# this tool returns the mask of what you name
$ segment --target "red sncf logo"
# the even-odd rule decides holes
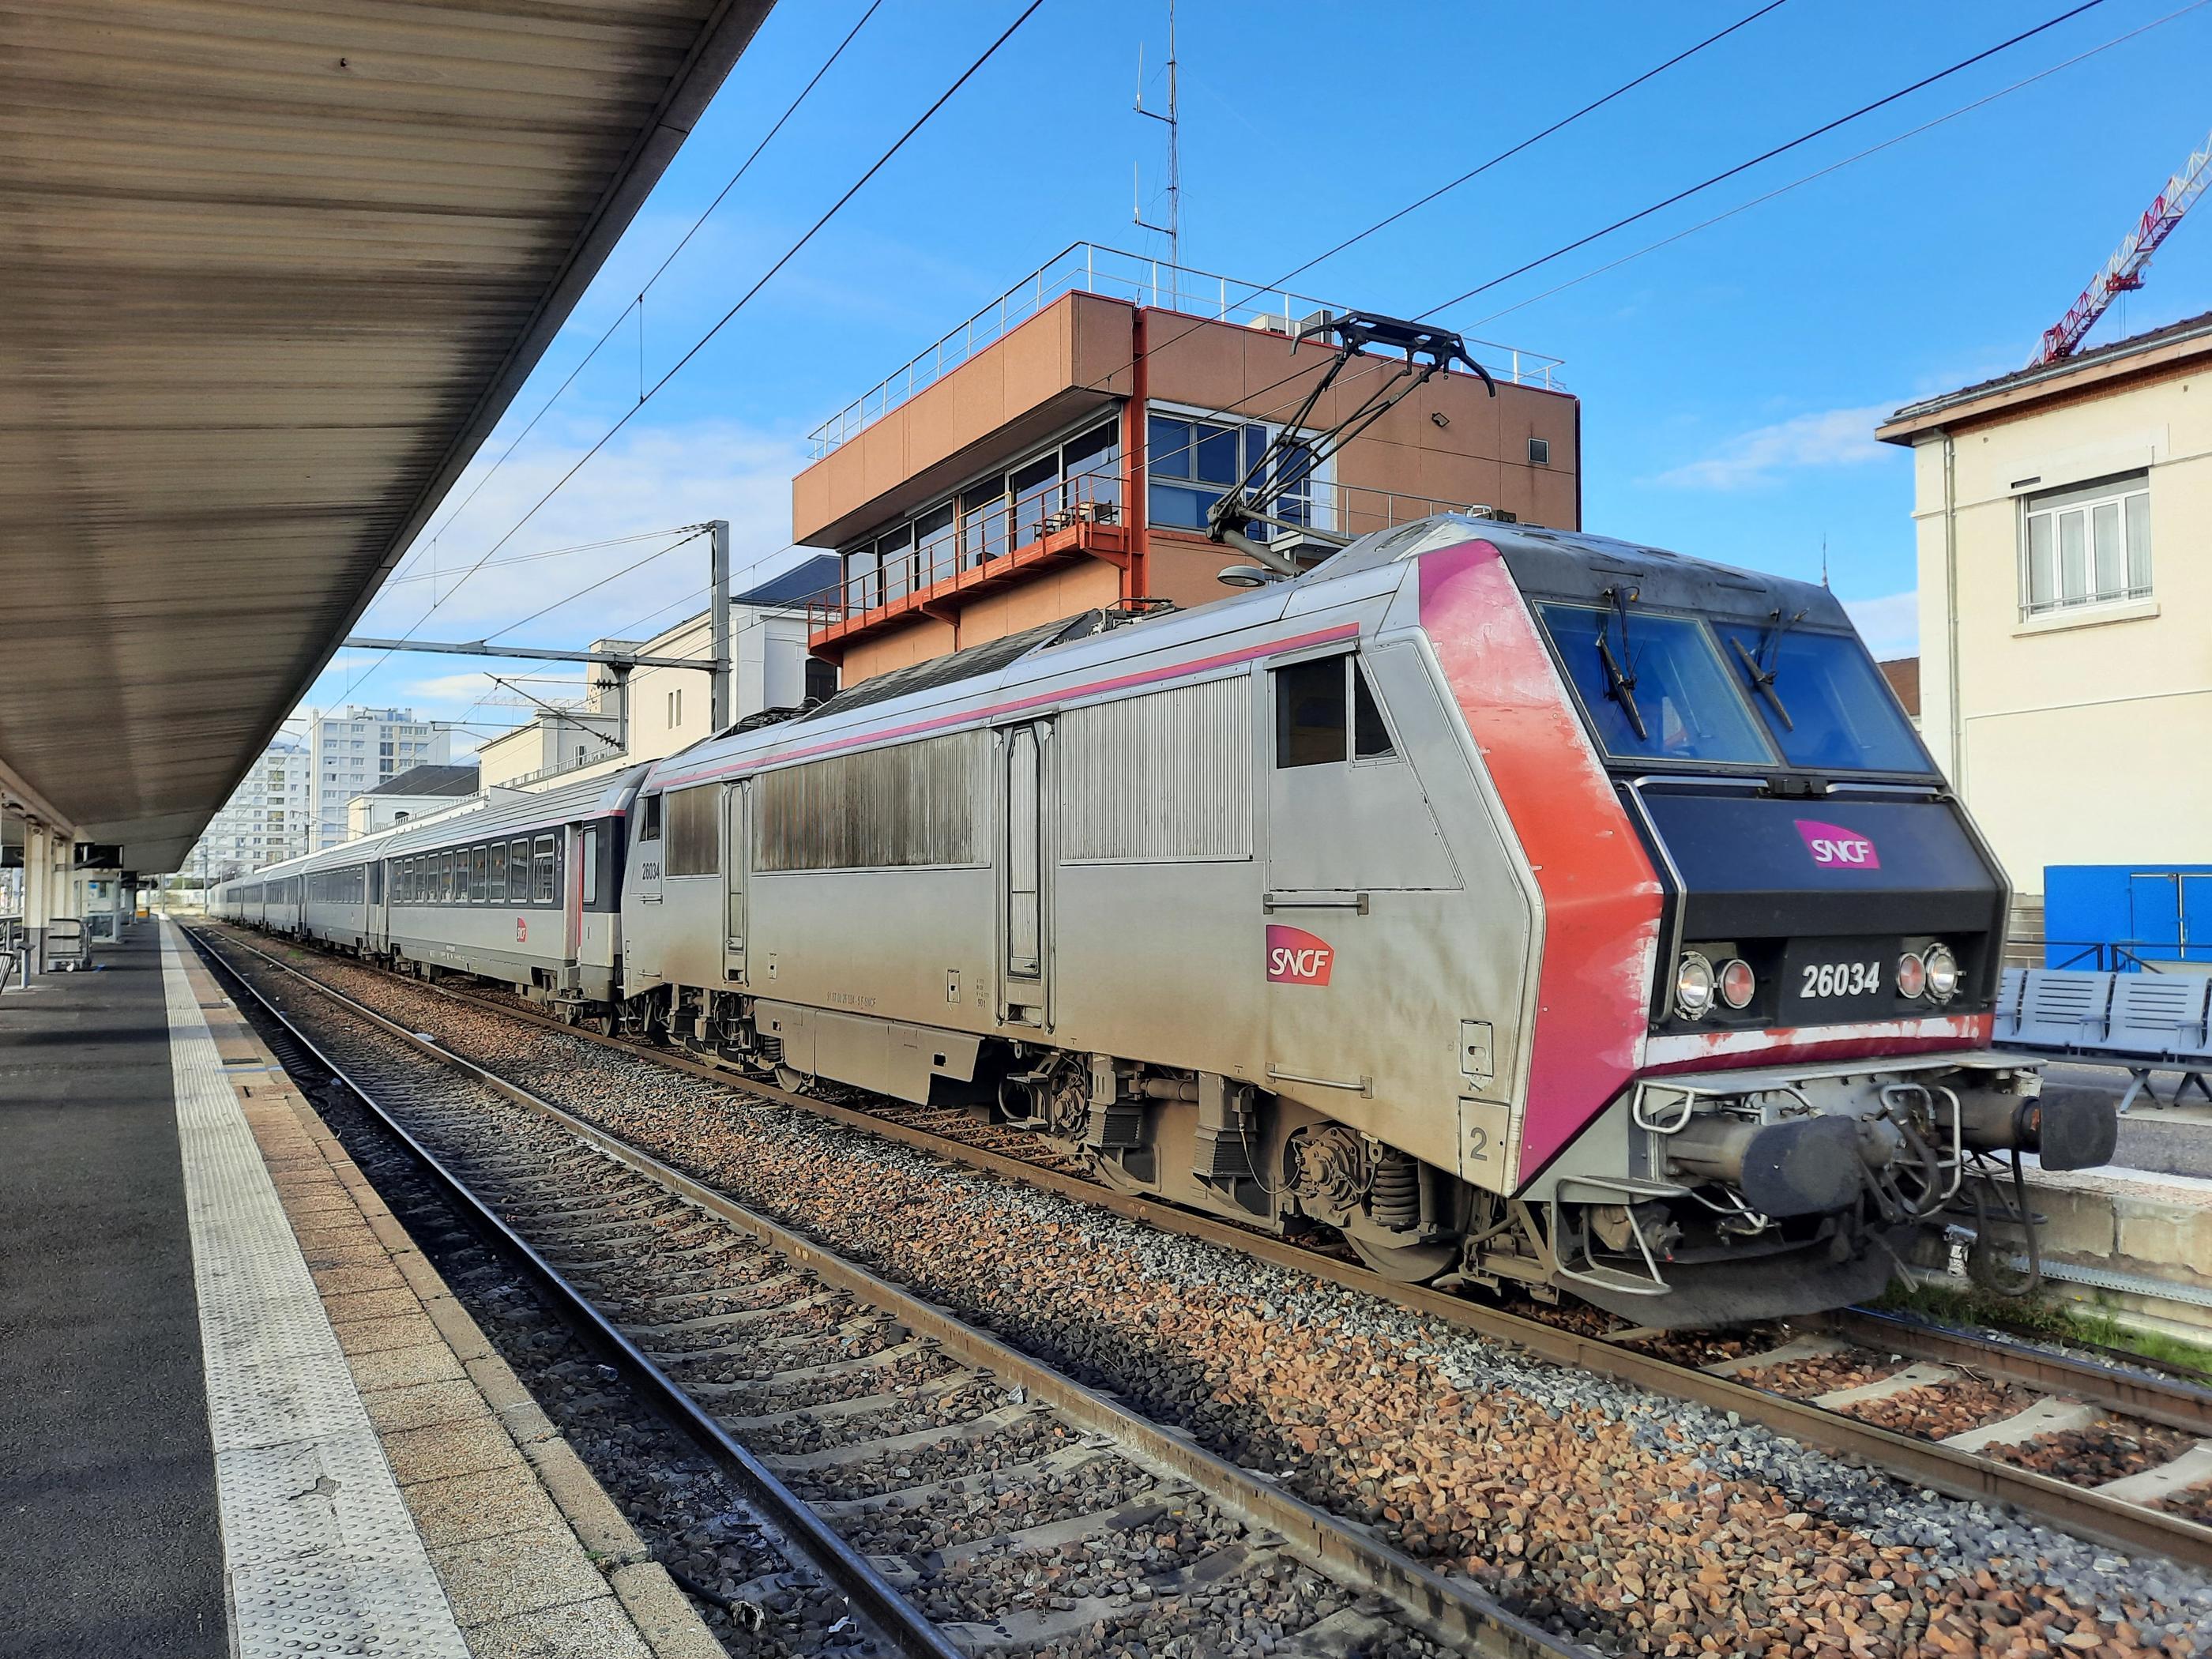
[[[1267,927],[1267,980],[1271,982],[1326,987],[1329,983],[1334,958],[1334,949],[1320,938],[1295,927],[1271,925]]]
[[[1816,821],[1797,819],[1794,823],[1816,865],[1825,868],[1879,869],[1879,854],[1871,840],[1850,829]]]

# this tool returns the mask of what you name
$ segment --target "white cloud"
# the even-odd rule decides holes
[[[732,584],[742,592],[813,553],[789,548],[791,479],[805,463],[798,441],[720,418],[645,425],[624,433],[561,483],[603,428],[584,415],[563,425],[550,417],[496,471],[497,447],[481,454],[431,520],[439,536],[421,538],[398,568],[404,580],[387,583],[355,630],[364,635],[469,641],[496,635],[500,644],[580,648],[599,637],[661,629],[706,606],[708,542],[702,536],[642,564],[677,535],[540,557],[525,556],[725,517],[731,521]],[[410,702],[449,720],[493,690],[483,673],[412,653],[393,656],[345,696],[349,699]],[[364,652],[342,652],[308,695],[308,704],[331,703],[376,659]],[[479,706],[471,724],[507,724],[523,717],[520,710]],[[495,670],[507,676],[566,672],[516,659]],[[580,687],[552,687],[540,692],[554,701],[580,694]],[[555,492],[518,532],[514,527],[549,490]],[[463,582],[461,575],[482,558],[483,567]]]
[[[1918,596],[1916,590],[1869,599],[1842,600],[1844,608],[1877,659],[1885,660],[1916,654],[1918,649]]]
[[[1875,426],[1893,411],[1887,404],[1805,414],[1745,433],[1729,441],[1718,453],[1661,474],[1656,481],[1661,484],[1722,490],[1741,489],[1769,482],[1775,473],[1795,468],[1859,465],[1879,459],[1889,452],[1872,436]]]

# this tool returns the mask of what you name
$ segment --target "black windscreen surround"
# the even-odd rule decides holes
[[[1942,800],[1876,801],[1821,797],[1790,799],[1646,790],[1642,798],[1683,885],[1687,936],[1729,938],[1993,931],[2001,924],[2004,890],[1996,873],[1983,859],[1951,805]]]

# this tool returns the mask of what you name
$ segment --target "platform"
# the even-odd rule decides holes
[[[687,1659],[721,1651],[641,1543],[190,951],[165,922],[140,921],[94,971],[46,977],[0,1000],[0,1508],[9,1569],[0,1576],[0,1656],[269,1656],[318,1651],[465,1659],[522,1653]]]

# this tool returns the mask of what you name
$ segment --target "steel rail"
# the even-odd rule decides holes
[[[859,1620],[897,1653],[913,1659],[963,1659],[963,1652],[884,1580],[863,1554],[854,1550],[616,1327],[540,1253],[519,1235],[275,1002],[217,951],[201,951],[321,1067],[346,1089],[401,1146],[472,1225],[525,1269],[555,1304],[561,1316],[623,1369],[670,1422],[716,1462],[766,1514],[781,1536],[774,1540],[787,1558],[812,1568],[842,1593]],[[402,1032],[416,1048],[473,1072],[465,1062]],[[356,1004],[360,1012],[396,1033],[400,1029]],[[480,1079],[509,1095],[517,1091],[485,1074]],[[317,986],[331,997],[343,994]]]
[[[240,947],[408,1046],[497,1091],[677,1196],[722,1218],[860,1300],[878,1307],[965,1364],[1011,1380],[1085,1430],[1109,1437],[1124,1453],[1160,1474],[1190,1483],[1255,1531],[1277,1535],[1288,1553],[1354,1591],[1384,1598],[1413,1625],[1458,1650],[1510,1659],[1587,1659],[1588,1649],[1551,1635],[1462,1581],[1449,1578],[1381,1540],[1366,1525],[1333,1516],[1203,1449],[1187,1431],[1155,1422],[960,1319],[947,1310],[845,1259],[817,1241],[768,1218],[493,1071],[453,1052],[345,994],[242,942]],[[230,974],[357,1094],[361,1091],[234,967]],[[678,1385],[653,1368],[658,1382],[698,1413]],[[629,1346],[593,1309],[593,1322]],[[715,1434],[750,1460],[715,1425]],[[470,1194],[471,1209],[490,1216]]]
[[[1854,1307],[1828,1316],[1827,1323],[1838,1334],[1869,1347],[1886,1347],[1900,1354],[1995,1375],[2053,1395],[2068,1395],[2201,1437],[2212,1437],[2212,1389],[2123,1366],[2108,1366],[2021,1342],[1948,1328],[1906,1314]]]
[[[1899,1433],[1809,1403],[1635,1351],[1606,1337],[1587,1335],[1422,1286],[1402,1284],[1275,1237],[881,1118],[859,1109],[785,1091],[731,1070],[471,995],[433,987],[456,1001],[544,1025],[605,1048],[804,1109],[836,1121],[1170,1231],[1241,1251],[1274,1266],[1373,1295],[1561,1364],[1599,1373],[1658,1394],[1741,1416],[1846,1461],[1875,1467],[1956,1499],[2002,1504],[2081,1537],[2127,1552],[2147,1550],[2212,1571],[2212,1527],[1929,1440]],[[242,947],[335,997],[353,1000],[240,940]],[[2126,1388],[2156,1389],[2155,1383],[2116,1378],[2106,1390],[2117,1398]],[[1976,1368],[1990,1370],[1992,1355],[1985,1346],[1974,1348]],[[2052,1392],[2074,1392],[2079,1372],[2069,1372],[2069,1382]],[[394,980],[421,988],[422,982],[392,973]]]

